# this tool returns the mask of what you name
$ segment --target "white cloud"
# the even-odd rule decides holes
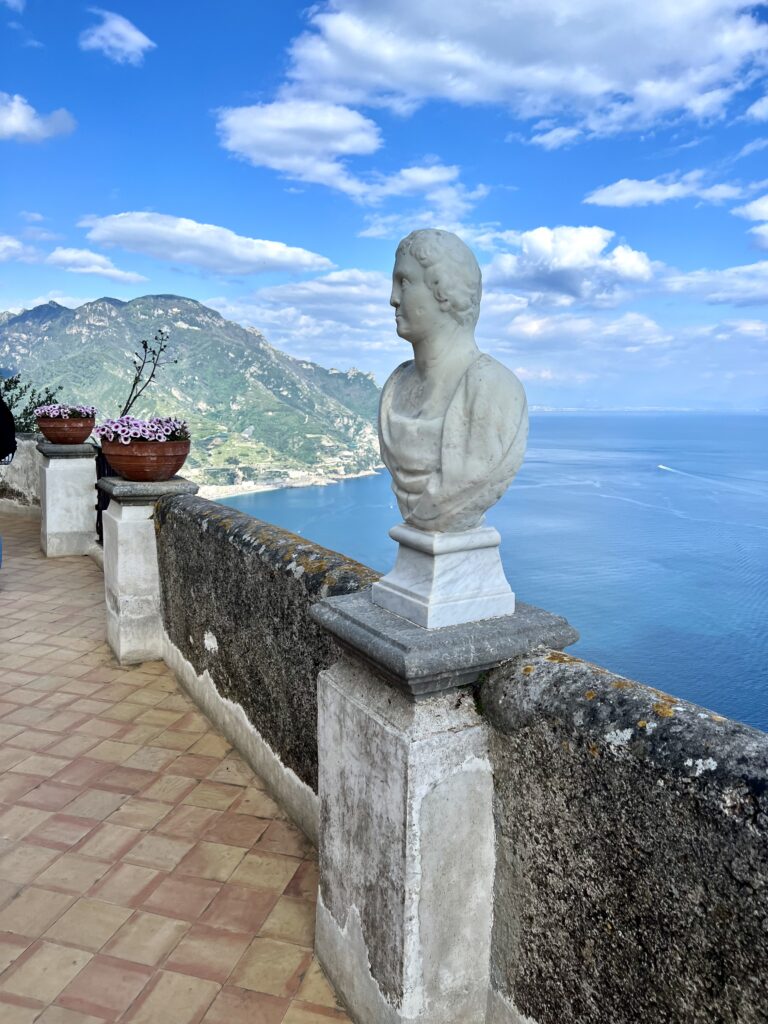
[[[732,212],[737,215],[741,216],[754,221],[768,221],[768,193],[742,206],[734,208]]]
[[[24,252],[24,245],[17,239],[8,235],[0,235],[0,262],[19,258]]]
[[[743,146],[734,159],[737,160],[746,157],[762,150],[768,147],[768,138],[762,137],[753,140]]]
[[[45,220],[45,217],[41,213],[33,211],[20,211],[19,215],[21,218],[29,223],[39,223]]]
[[[532,293],[538,301],[547,301],[548,294],[558,304],[569,305],[578,299],[599,305],[615,304],[622,296],[624,285],[648,283],[653,276],[653,265],[646,254],[623,244],[609,248],[615,232],[597,226],[585,227],[560,226],[553,228],[541,227],[525,232],[504,234],[518,251],[496,254],[483,273],[489,287],[504,287]]]
[[[746,116],[754,120],[761,121],[768,121],[768,94],[752,104],[746,111]]]
[[[739,187],[728,184],[704,185],[705,172],[701,170],[695,170],[684,174],[677,172],[645,180],[623,178],[609,185],[596,189],[585,197],[583,203],[611,207],[623,207],[659,205],[673,200],[692,197],[715,203],[740,198],[744,191]]]
[[[3,3],[11,10],[18,13],[22,13],[25,7],[25,0],[0,0]]]
[[[345,106],[306,100],[289,100],[265,104],[223,109],[218,112],[217,127],[222,147],[256,166],[265,166],[298,180],[322,184],[338,189],[356,198],[363,198],[366,188],[365,184],[348,172],[342,158],[373,153],[381,146],[380,129],[372,120]]]
[[[281,242],[257,239],[239,235],[227,228],[198,222],[191,219],[150,212],[125,212],[103,217],[91,216],[80,220],[79,226],[88,227],[87,237],[98,244],[118,246],[128,251],[145,254],[162,260],[194,266],[201,270],[226,275],[244,275],[272,271],[309,271],[329,268],[333,265],[326,257],[302,248],[289,246]]]
[[[671,293],[696,295],[704,301],[713,304],[727,303],[739,306],[764,303],[768,302],[768,261],[760,261],[756,263],[715,270],[704,269],[683,273],[670,273],[664,281],[664,288]]]
[[[46,262],[70,272],[84,274],[96,274],[123,283],[136,283],[148,280],[143,275],[117,268],[107,256],[89,250],[63,247],[58,247],[46,257]]]
[[[118,14],[98,8],[91,8],[90,12],[101,18],[101,22],[82,32],[79,38],[79,45],[82,50],[89,51],[93,50],[101,52],[112,61],[121,64],[141,65],[146,52],[157,45],[127,19]]]
[[[23,96],[0,92],[0,139],[13,139],[18,141],[37,142],[56,135],[67,134],[75,128],[76,122],[70,113],[62,108],[41,116]]]
[[[761,248],[768,249],[768,223],[762,224],[750,229],[749,232],[756,240],[757,245]]]
[[[530,138],[531,143],[535,144],[547,150],[556,150],[573,142],[583,134],[579,128],[559,126],[542,133],[535,134]]]
[[[289,74],[291,94],[341,103],[381,104],[405,112],[434,97],[462,104],[500,103],[522,118],[558,117],[548,130],[575,129],[597,134],[644,129],[662,120],[682,115],[701,120],[720,116],[755,68],[759,68],[768,42],[768,27],[754,7],[741,0],[697,0],[696,4],[661,0],[580,0],[579,4],[553,0],[519,0],[504,4],[496,0],[477,0],[472,4],[446,4],[441,0],[335,0],[311,8],[309,29],[292,44]]]

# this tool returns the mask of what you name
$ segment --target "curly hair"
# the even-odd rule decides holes
[[[482,275],[475,256],[466,244],[455,234],[439,229],[420,229],[412,232],[399,243],[395,255],[409,254],[423,267],[425,282],[441,307],[461,325],[475,325],[478,319],[482,287]]]

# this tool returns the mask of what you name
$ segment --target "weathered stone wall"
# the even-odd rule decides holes
[[[546,651],[507,664],[489,674],[479,690],[480,705],[492,726],[497,845],[490,1022],[555,1024],[763,1024],[768,1020],[768,735],[562,654]]]
[[[21,506],[40,506],[39,458],[36,451],[37,435],[20,433],[17,437],[17,451],[13,461],[9,466],[0,466],[0,501],[10,501]]]
[[[201,677],[207,670],[219,695],[241,705],[250,722],[284,764],[316,792],[317,788],[317,674],[336,660],[340,652],[327,633],[311,621],[307,610],[318,598],[353,592],[372,583],[379,576],[368,568],[284,530],[234,510],[197,497],[185,496],[160,500],[155,515],[164,622],[170,640]]]

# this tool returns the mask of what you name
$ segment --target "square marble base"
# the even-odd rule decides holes
[[[390,531],[390,536],[400,544],[394,569],[372,586],[371,597],[373,603],[418,625],[431,629],[513,614],[515,609],[515,597],[504,574],[499,552],[500,534],[490,526],[457,533],[429,533],[401,523]]]

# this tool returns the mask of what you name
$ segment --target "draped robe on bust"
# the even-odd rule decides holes
[[[446,409],[439,446],[439,466],[425,466],[422,485],[413,491],[413,482],[419,475],[402,469],[403,462],[413,467],[414,451],[401,452],[393,435],[394,417],[393,402],[405,376],[415,371],[413,361],[404,362],[394,371],[383,388],[379,410],[379,436],[382,458],[393,478],[393,487],[404,522],[419,529],[436,532],[455,532],[476,527],[482,523],[485,511],[501,497],[522,464],[528,433],[527,402],[522,384],[509,369],[488,355],[479,353],[461,377]]]

